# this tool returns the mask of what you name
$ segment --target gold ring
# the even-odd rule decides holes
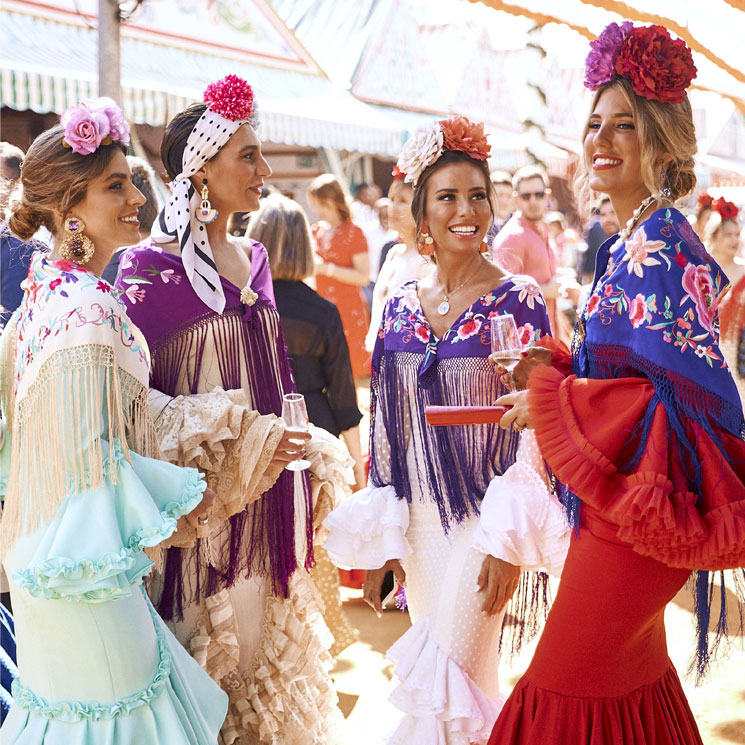
[[[206,525],[208,522],[208,517],[198,517],[197,520],[198,524],[201,525]]]

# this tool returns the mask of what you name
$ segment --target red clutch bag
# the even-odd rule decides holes
[[[447,426],[495,423],[499,422],[503,414],[511,407],[507,406],[466,406],[460,407],[427,405],[425,409],[425,417],[428,424],[432,426]]]

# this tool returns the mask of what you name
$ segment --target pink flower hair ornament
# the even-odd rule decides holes
[[[620,24],[610,23],[592,43],[585,65],[585,86],[594,91],[619,76],[629,79],[636,94],[649,99],[674,104],[681,103],[685,98],[687,89],[697,73],[690,49],[682,39],[672,39],[666,28],[655,25],[634,27],[630,20]]]
[[[253,90],[249,83],[236,75],[230,74],[219,80],[208,85],[204,93],[203,100],[210,110],[231,121],[247,120],[255,129],[258,124],[258,112],[255,101]]]
[[[402,174],[405,182],[416,185],[423,171],[439,159],[445,151],[460,151],[477,160],[487,160],[491,149],[484,131],[484,125],[473,121],[464,116],[454,115],[448,119],[428,124],[416,129],[405,143],[394,170],[395,177],[400,178]]]
[[[122,111],[110,97],[101,97],[94,99],[86,99],[76,106],[69,107],[61,116],[61,124],[65,129],[62,142],[63,146],[71,148],[74,153],[85,155],[95,152],[99,147],[118,142],[126,146],[130,145],[130,129]]]

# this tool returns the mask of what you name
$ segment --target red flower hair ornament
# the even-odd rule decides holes
[[[636,94],[649,99],[675,104],[683,102],[686,96],[686,90],[697,73],[690,50],[682,39],[673,39],[665,28],[655,25],[635,27],[628,21],[619,26],[614,23],[610,24],[591,45],[591,50],[587,57],[585,69],[585,86],[594,91],[619,76],[629,79]]]
[[[739,213],[739,208],[733,203],[721,197],[714,200],[713,201],[711,206],[714,211],[718,212],[722,220],[736,220]]]
[[[707,209],[712,209],[713,198],[707,191],[703,190],[698,194],[696,201],[696,209],[700,211]]]

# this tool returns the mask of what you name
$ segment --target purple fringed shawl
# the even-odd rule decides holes
[[[371,416],[371,481],[376,486],[393,485],[399,498],[409,501],[420,495],[437,502],[444,530],[477,512],[489,482],[514,463],[519,439],[517,433],[500,429],[496,424],[472,426],[431,427],[425,423],[424,411],[427,404],[456,406],[489,404],[506,391],[487,358],[491,350],[490,317],[510,312],[516,319],[524,344],[532,344],[548,330],[549,325],[543,298],[537,285],[529,277],[515,276],[480,298],[466,310],[440,339],[435,339],[419,303],[416,281],[407,282],[397,289],[387,303],[373,356]]]
[[[122,255],[117,285],[131,319],[142,330],[149,344],[152,358],[151,387],[173,396],[204,392],[203,358],[207,342],[211,342],[219,370],[220,384],[225,390],[243,388],[250,403],[260,414],[281,414],[283,393],[295,391],[274,299],[266,249],[261,244],[252,242],[251,287],[260,296],[252,307],[240,301],[240,289],[221,277],[227,305],[221,315],[202,304],[189,284],[180,257],[165,252],[155,244],[135,246]],[[284,470],[275,484],[261,498],[230,519],[229,554],[219,569],[204,563],[199,544],[193,549],[168,548],[164,573],[164,589],[157,608],[166,620],[181,617],[184,607],[233,584],[239,578],[255,572],[271,578],[275,594],[287,597],[289,578],[297,567],[295,544],[294,473]],[[308,506],[308,561],[312,563],[312,507]],[[311,495],[306,475],[302,480],[308,502]],[[187,576],[196,576],[196,587],[188,587]]]

